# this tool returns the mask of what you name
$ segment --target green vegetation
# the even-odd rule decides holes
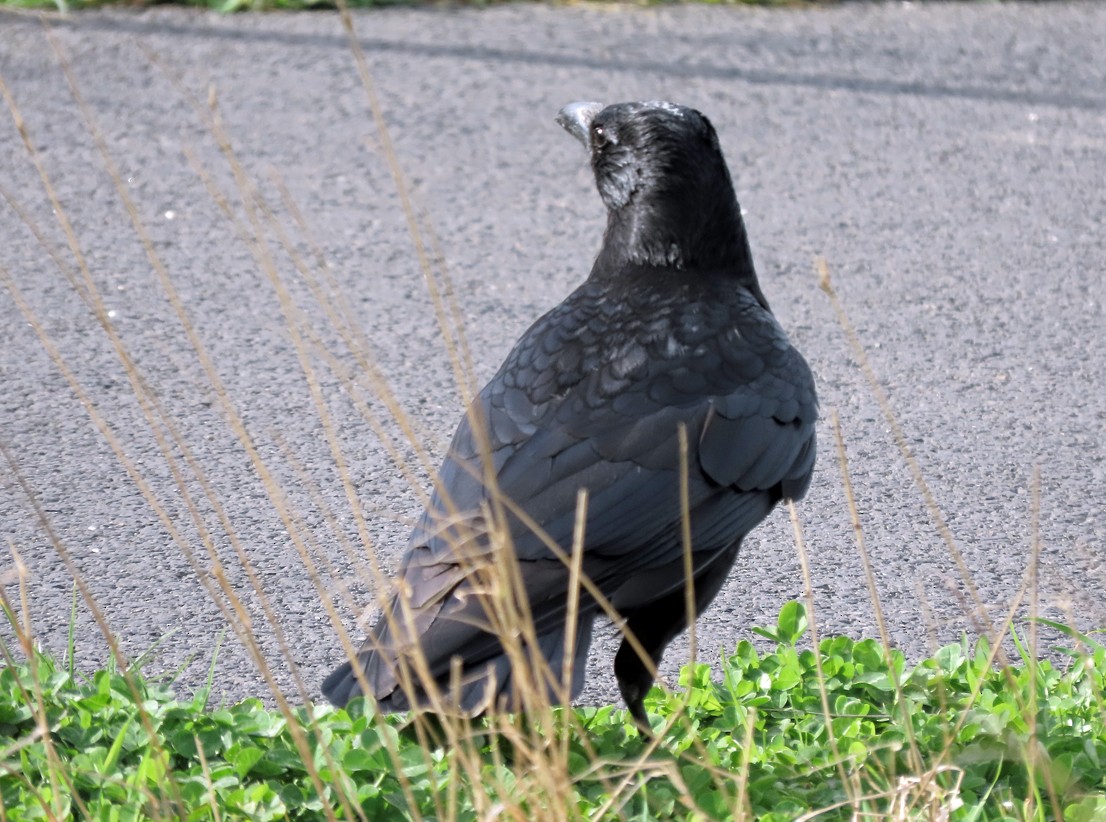
[[[0,7],[40,10],[55,10],[62,13],[81,10],[107,7],[140,8],[169,4],[197,8],[205,8],[224,13],[259,11],[335,9],[337,5],[336,0],[0,0]],[[413,0],[348,0],[347,7],[355,9],[402,5],[414,5]]]
[[[0,7],[49,10],[53,9],[63,13],[76,10],[114,6],[136,8],[167,4],[209,9],[224,13],[278,11],[333,10],[339,5],[337,0],[0,0]],[[454,5],[486,6],[495,0],[347,0],[346,5],[352,9],[361,9],[394,6]],[[831,2],[835,0],[698,0],[704,3],[714,5],[794,5]],[[643,5],[654,5],[675,0],[629,0]]]
[[[676,694],[655,689],[648,702],[658,743],[641,738],[624,712],[609,707],[556,711],[542,738],[567,751],[562,818],[727,819],[744,816],[783,822],[820,809],[817,819],[853,819],[858,812],[888,819],[1012,820],[1061,819],[1078,822],[1106,819],[1106,646],[1078,635],[1062,669],[1024,652],[1019,666],[996,667],[987,643],[950,645],[913,668],[872,639],[826,638],[817,654],[799,645],[808,625],[802,605],[789,603],[774,630],[758,630],[778,643],[774,651],[762,654],[744,640],[716,673],[705,663],[684,667]],[[253,700],[209,710],[207,688],[186,703],[133,668],[130,681],[111,666],[86,679],[47,653],[34,651],[31,659],[0,671],[0,788],[5,819],[407,819],[478,819],[497,806],[511,819],[533,814],[531,781],[544,776],[519,765],[513,740],[488,719],[468,728],[479,767],[463,761],[464,751],[429,743],[408,717],[372,717],[357,703],[348,711],[319,707],[280,714]],[[303,735],[313,767],[307,767],[295,737]]]

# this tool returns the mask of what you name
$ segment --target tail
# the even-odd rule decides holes
[[[356,678],[352,664],[348,660],[332,672],[323,682],[321,687],[323,695],[329,702],[338,707],[345,707],[350,700],[361,694],[362,690]]]
[[[429,660],[431,670],[445,670],[434,680],[446,707],[471,716],[479,715],[492,706],[515,710],[522,706],[517,687],[517,678],[510,659],[504,652],[473,662],[466,660],[463,651],[453,655],[462,659],[461,680],[456,689],[450,679],[451,660]],[[533,681],[545,688],[547,698],[554,704],[562,703],[565,661],[565,626],[539,636],[537,658],[544,661],[532,675]],[[329,675],[322,684],[323,696],[337,707],[345,707],[351,700],[363,694],[353,662],[346,661]],[[587,657],[591,642],[594,614],[581,613],[576,628],[569,698],[575,698],[583,689]],[[430,700],[424,689],[416,686],[415,693],[409,694],[397,683],[388,691],[372,695],[378,711],[395,712],[429,707]],[[385,661],[378,650],[364,650],[357,656],[356,665],[370,685],[377,681],[380,665],[393,669],[398,664],[394,659]],[[395,683],[400,679],[392,669],[385,679]]]

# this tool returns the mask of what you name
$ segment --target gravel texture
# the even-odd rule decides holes
[[[802,9],[515,5],[482,9],[385,9],[354,18],[410,194],[445,257],[478,382],[489,377],[522,330],[584,278],[600,242],[604,214],[581,150],[552,120],[568,100],[670,99],[700,108],[717,126],[739,192],[766,296],[816,373],[823,405],[820,463],[810,495],[800,506],[821,632],[877,636],[877,625],[844,494],[830,419],[838,413],[876,582],[893,642],[914,659],[980,625],[969,615],[972,597],[929,512],[812,265],[821,255],[991,619],[1003,618],[1021,589],[1039,520],[1040,612],[1087,629],[1106,626],[1106,328],[1102,261],[1106,223],[1106,5],[856,5]],[[89,130],[43,27],[29,16],[0,12],[0,70],[63,207],[114,337],[98,322],[82,271],[11,118],[0,109],[0,185],[23,213],[0,201],[0,444],[0,537],[23,557],[33,629],[45,645],[64,651],[73,585],[60,545],[128,654],[164,640],[149,671],[182,669],[184,691],[203,681],[225,619],[188,560],[191,551],[210,583],[214,555],[243,604],[274,681],[295,700],[316,696],[318,683],[343,652],[299,551],[307,552],[348,628],[371,598],[363,576],[369,551],[393,568],[428,477],[373,381],[312,289],[331,294],[412,422],[421,449],[435,466],[461,413],[460,394],[355,60],[335,14],[232,16],[161,9],[82,13],[50,25],[173,292],[171,301]],[[729,584],[699,624],[701,656],[712,661],[805,590],[791,524],[781,510],[750,537]],[[219,654],[215,693],[228,701],[269,691],[258,666],[231,636]],[[271,213],[245,209],[232,167],[204,118],[214,98],[237,164],[270,205]],[[611,631],[595,644],[587,701],[614,700]],[[81,664],[102,663],[106,646],[87,606],[76,620]],[[306,218],[306,232],[281,202],[277,176]],[[241,555],[280,619],[270,626]],[[688,645],[671,646],[663,673],[671,680]],[[7,596],[17,597],[15,562],[1,560]],[[212,198],[194,165],[226,196],[233,219]],[[137,391],[116,350],[126,351],[147,390]],[[179,304],[204,352],[200,357],[177,315]],[[313,275],[299,274],[281,236]],[[151,429],[149,409],[170,422]]]

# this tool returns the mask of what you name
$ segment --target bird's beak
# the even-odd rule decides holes
[[[563,107],[559,112],[556,119],[558,123],[581,142],[585,148],[589,148],[589,133],[592,120],[606,106],[598,102],[573,102]]]

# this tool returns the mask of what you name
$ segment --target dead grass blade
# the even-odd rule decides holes
[[[819,256],[815,261],[820,286],[829,298],[834,311],[860,367],[892,433],[894,440],[908,467],[929,514],[959,572],[961,580],[969,592],[974,606],[973,614],[986,628],[986,633],[993,638],[995,631],[970,571],[940,508],[908,443],[902,427],[886,393],[881,386],[861,341],[832,282],[827,261]]]

